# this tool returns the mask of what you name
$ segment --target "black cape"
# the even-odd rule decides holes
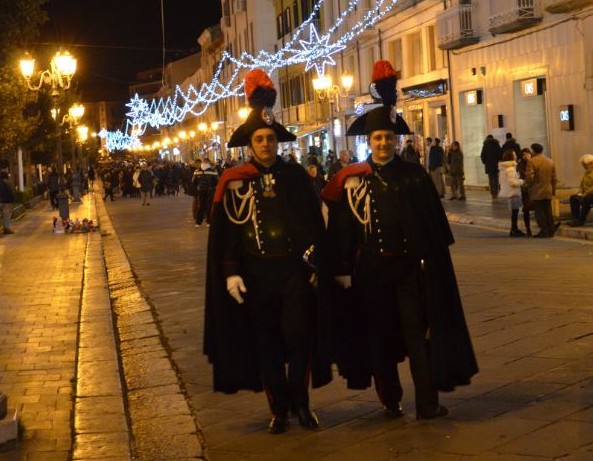
[[[455,274],[448,247],[454,240],[447,218],[432,180],[420,165],[402,161],[397,155],[385,168],[390,169],[390,186],[396,188],[398,200],[397,209],[401,210],[404,234],[408,240],[409,255],[425,262],[422,283],[431,341],[431,363],[435,380],[440,391],[452,391],[456,386],[469,384],[471,377],[479,371],[465,319]],[[333,287],[333,315],[336,319],[334,335],[336,342],[334,353],[340,372],[346,379],[350,388],[363,389],[371,385],[371,377],[366,348],[366,333],[359,327],[364,310],[353,291]],[[344,213],[351,213],[343,186],[347,178],[353,176],[363,176],[372,172],[370,167],[359,165],[347,167],[332,179],[322,194],[330,210],[328,233],[330,242],[337,242],[342,236],[333,223],[337,221],[344,222]],[[401,351],[401,360],[405,355],[405,351]]]
[[[248,180],[258,176],[259,172],[250,164],[225,170],[216,192],[212,212],[208,244],[204,336],[203,349],[213,367],[213,390],[227,393],[234,393],[240,390],[262,391],[256,351],[256,344],[246,306],[240,305],[228,294],[222,268],[224,241],[222,237],[224,226],[234,225],[227,218],[223,204],[225,189],[229,182],[236,179]],[[295,248],[303,253],[308,249],[313,238],[316,248],[316,254],[322,254],[325,241],[325,229],[318,201],[304,168],[299,165],[287,164],[278,156],[277,166],[280,170],[281,178],[276,186],[284,209]],[[321,340],[327,336],[322,332],[327,329],[327,315],[317,296],[310,299],[315,304],[317,317],[316,342],[311,371],[311,383],[314,388],[323,386],[331,381],[332,376],[329,352]]]

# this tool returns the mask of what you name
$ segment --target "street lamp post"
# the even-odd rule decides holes
[[[210,123],[210,124],[203,122],[199,123],[198,126],[198,130],[202,133],[203,137],[212,137],[213,140],[215,140],[216,132],[219,128],[219,122],[213,121],[215,122]],[[210,159],[215,162],[217,159],[215,158],[214,159]]]
[[[327,99],[329,103],[330,113],[330,120],[332,140],[332,146],[335,152],[337,149],[337,145],[335,131],[335,109],[340,110],[339,97],[347,97],[353,85],[353,76],[347,73],[343,73],[341,77],[341,87],[333,83],[332,79],[330,75],[320,75],[312,80],[315,92],[320,101]]]
[[[63,52],[59,51],[52,58],[50,62],[50,68],[39,72],[38,76],[38,82],[33,82],[32,79],[35,72],[35,60],[28,53],[20,60],[20,69],[29,89],[33,91],[39,91],[44,84],[51,88],[51,93],[54,109],[56,114],[55,123],[56,147],[58,168],[60,180],[60,191],[57,196],[59,214],[61,218],[69,218],[69,212],[68,197],[64,190],[65,186],[64,179],[62,146],[60,128],[60,123],[57,116],[59,109],[58,98],[61,91],[65,91],[69,89],[71,84],[72,78],[76,70],[77,60],[66,51]]]

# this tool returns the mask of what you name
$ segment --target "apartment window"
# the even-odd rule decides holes
[[[393,66],[396,71],[400,72],[400,75],[403,75],[403,63],[402,42],[401,38],[388,43],[388,57]]]
[[[250,38],[251,50],[252,54],[255,54],[256,50],[255,51],[254,36],[254,29],[253,22],[250,22],[249,27],[250,34]]]
[[[437,45],[436,26],[428,26],[427,30],[428,36],[428,47],[429,69],[430,71],[440,69],[445,66],[444,51],[440,49]]]
[[[293,3],[292,10],[293,8],[293,15],[294,25],[295,27],[301,23],[301,22],[299,19],[299,15],[298,4],[297,0],[294,0]]]
[[[290,32],[292,28],[291,27],[291,19],[290,8],[286,8],[284,11],[283,22],[284,30],[284,34],[286,34]]]
[[[408,71],[407,75],[412,76],[417,75],[422,73],[422,44],[421,33],[417,32],[408,35],[406,40],[407,44],[407,58],[406,67]]]
[[[277,37],[278,39],[282,38],[284,34],[283,21],[283,15],[281,14],[280,13],[277,17]]]
[[[302,16],[303,20],[304,20],[308,19],[311,14],[312,10],[311,0],[301,0],[301,8]]]

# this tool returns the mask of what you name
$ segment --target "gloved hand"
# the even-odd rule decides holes
[[[244,300],[240,293],[245,293],[247,290],[244,283],[242,277],[237,275],[233,275],[226,278],[227,290],[232,297],[240,304],[244,303]]]
[[[341,275],[339,276],[335,276],[334,278],[338,285],[345,289],[349,289],[352,285],[352,277],[349,275]]]

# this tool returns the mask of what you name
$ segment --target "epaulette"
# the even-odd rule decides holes
[[[337,202],[341,200],[343,193],[349,179],[350,178],[365,176],[372,174],[372,169],[369,163],[365,161],[366,162],[354,163],[343,168],[334,175],[326,186],[321,192],[322,199],[326,202]]]
[[[222,200],[225,192],[230,183],[235,181],[250,180],[261,175],[261,172],[251,163],[244,163],[246,164],[224,170],[222,176],[221,176],[217,186],[213,202],[216,203]]]

